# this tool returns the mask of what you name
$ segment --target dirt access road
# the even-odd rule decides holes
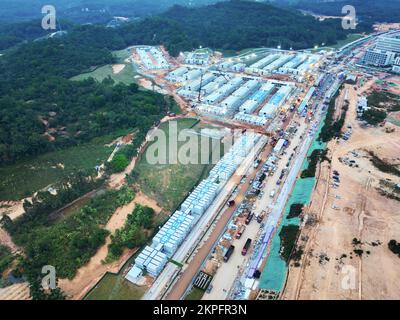
[[[97,252],[90,260],[87,264],[79,269],[77,274],[72,280],[64,279],[59,279],[59,286],[69,298],[75,300],[82,299],[85,295],[98,281],[106,272],[110,272],[117,273],[129,258],[137,249],[125,250],[123,254],[118,261],[108,264],[103,263],[104,259],[106,259],[108,251],[108,244],[111,242],[110,235],[106,240],[105,244],[99,248]],[[163,209],[157,205],[155,201],[149,198],[142,193],[138,193],[133,201],[126,205],[117,209],[116,211],[108,222],[105,228],[107,230],[112,234],[124,225],[128,215],[132,212],[136,204],[146,205],[154,209],[155,213],[159,214]]]

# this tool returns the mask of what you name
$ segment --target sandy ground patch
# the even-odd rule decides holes
[[[7,215],[13,220],[14,220],[23,214],[24,214],[24,210],[23,205],[24,199],[20,201],[4,201],[0,202],[0,219],[3,215]],[[31,198],[27,198],[27,200],[31,200]]]
[[[124,69],[126,65],[124,64],[114,64],[113,66],[112,64],[113,74],[118,74]]]
[[[9,286],[5,288],[0,288],[0,301],[3,300],[30,300],[29,287],[27,282],[23,282],[25,283],[20,283]]]
[[[108,245],[111,241],[110,237],[107,237],[106,242],[103,246],[101,246],[95,255],[90,259],[89,263],[79,269],[77,274],[74,279],[70,280],[66,279],[59,279],[59,287],[65,292],[69,299],[82,299],[85,295],[99,280],[106,272],[118,273],[120,269],[136,250],[125,250],[124,253],[119,260],[109,264],[103,264],[104,259],[107,257],[108,249]],[[133,201],[122,207],[117,209],[107,224],[105,228],[106,229],[113,233],[124,225],[128,215],[132,212],[136,204],[140,204],[148,206],[154,209],[157,214],[161,212],[162,208],[157,205],[155,201],[149,198],[145,195],[141,193],[138,193]]]
[[[399,157],[400,141],[400,132],[396,131],[389,134],[381,127],[364,129],[360,128],[355,118],[356,92],[350,88],[350,106],[345,125],[351,124],[355,132],[347,142],[342,141],[338,144],[332,140],[327,147],[333,159],[331,165],[325,162],[318,173],[319,178],[310,207],[305,209],[307,214],[316,218],[316,222],[311,226],[306,226],[302,231],[300,241],[305,246],[300,268],[291,266],[282,299],[400,299],[400,284],[394,280],[400,276],[400,259],[389,250],[387,244],[392,239],[399,240],[400,228],[400,203],[380,195],[376,189],[380,179],[390,178],[397,182],[398,178],[381,172],[374,167],[366,157],[354,157],[359,168],[351,167],[339,161],[339,157],[344,157],[357,150],[373,150],[379,157],[394,161]],[[337,189],[332,188],[332,170],[339,170],[341,182]],[[355,237],[361,241],[361,246],[355,246],[352,242]],[[363,253],[361,259],[353,249],[362,249]]]

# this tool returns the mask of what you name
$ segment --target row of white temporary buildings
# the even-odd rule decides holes
[[[128,273],[126,277],[129,281],[136,283],[145,271],[153,277],[157,277],[164,268],[167,263],[173,256],[194,226],[210,206],[221,190],[229,179],[235,172],[241,163],[248,155],[257,142],[260,136],[253,133],[245,133],[238,138],[230,149],[219,161],[210,172],[208,178],[203,180],[190,194],[181,205],[179,210],[175,211],[168,220],[153,238],[151,246],[146,246],[136,258],[134,266]]]
[[[201,77],[202,73],[202,69],[194,68],[181,67],[171,72],[166,76],[166,80],[167,80],[174,83],[182,83],[195,80]]]
[[[276,85],[270,82],[261,84],[258,80],[253,79],[248,81],[247,83],[232,93],[227,93],[233,91],[232,80],[225,86],[205,98],[205,103],[198,107],[199,112],[206,114],[225,117],[236,114],[235,120],[250,124],[263,126],[267,123],[266,119],[270,119],[274,118],[280,108],[290,96],[294,89],[294,85],[284,85],[279,88],[277,92],[270,97],[271,93],[276,89]],[[252,114],[259,108],[261,108],[257,115]],[[227,97],[218,104],[218,101],[227,96]],[[227,92],[223,90],[229,89]]]
[[[147,70],[159,70],[168,69],[170,68],[170,64],[169,64],[160,48],[156,47],[149,47],[145,46],[147,47],[137,47],[136,50],[137,54],[138,54],[141,61]]]
[[[244,72],[246,68],[246,64],[240,62],[230,61],[224,61],[216,66],[215,68],[220,71],[235,72]]]
[[[293,74],[298,75],[302,75],[313,67],[315,63],[319,60],[318,56],[314,55],[300,53],[298,54],[287,54],[277,53],[268,55],[262,59],[253,64],[249,67],[244,70],[250,74],[267,75],[272,73]]]

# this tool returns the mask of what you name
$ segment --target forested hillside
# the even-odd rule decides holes
[[[231,1],[200,8],[190,9],[178,6],[174,7],[161,16],[153,17],[115,29],[96,25],[85,25],[76,27],[64,37],[27,43],[10,50],[0,58],[0,164],[12,163],[20,159],[80,143],[97,136],[109,133],[118,128],[137,128],[145,132],[154,122],[166,112],[165,102],[162,96],[147,92],[139,92],[137,86],[114,85],[111,80],[100,83],[90,80],[82,82],[70,82],[68,78],[114,61],[111,51],[138,44],[164,44],[172,55],[178,55],[180,51],[192,49],[200,45],[220,49],[240,50],[251,47],[280,45],[284,48],[301,49],[324,43],[328,45],[346,36],[346,32],[341,27],[337,19],[318,23],[314,18],[289,10],[283,10],[272,6],[246,1]]]
[[[341,27],[340,21],[334,20],[320,22],[309,16],[305,16],[294,10],[284,9],[265,4],[246,1],[231,1],[194,9],[190,9],[178,6],[173,7],[162,16],[176,21],[190,38],[197,44],[214,48],[239,50],[244,48],[266,46],[273,47],[279,45],[287,49],[291,48],[300,49],[312,47],[317,44],[333,44],[339,39],[345,39],[346,33]]]
[[[334,16],[342,16],[342,8],[346,5],[351,5],[355,7],[357,16],[360,22],[370,25],[376,22],[400,22],[400,0],[343,0],[333,1],[309,0],[301,0],[294,6],[297,8],[311,11],[320,14],[324,14]]]
[[[2,0],[0,3],[0,20],[8,23],[13,22],[19,22],[34,19],[42,18],[41,9],[44,5],[52,5],[56,8],[58,18],[72,21],[76,23],[106,23],[115,16],[122,16],[130,18],[135,18],[158,14],[166,10],[176,4],[188,6],[199,6],[214,3],[222,0],[126,0],[53,0],[50,2],[46,0]]]

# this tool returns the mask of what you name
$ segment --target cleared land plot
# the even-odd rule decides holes
[[[91,77],[100,82],[106,78],[111,77],[115,82],[119,82],[124,83],[128,85],[135,82],[135,77],[137,73],[133,64],[125,61],[130,55],[129,51],[125,49],[122,50],[114,51],[113,54],[116,59],[115,64],[123,64],[126,66],[119,72],[114,74],[113,65],[111,64],[105,65],[101,67],[95,69],[94,71],[82,74],[71,78],[71,80],[81,81],[87,79]]]
[[[214,164],[183,164],[178,162],[178,164],[169,164],[170,159],[167,153],[167,164],[150,164],[147,160],[146,154],[151,149],[153,144],[158,142],[156,141],[150,144],[139,161],[134,171],[137,176],[136,180],[144,193],[152,197],[164,208],[168,210],[174,210],[197,183],[209,173]],[[200,151],[200,136],[195,134],[201,130],[196,119],[187,118],[177,120],[177,124],[178,132],[185,129],[191,129],[193,133],[190,135],[198,138],[198,153],[193,153],[193,158],[199,159]],[[166,137],[169,137],[169,122],[161,125],[159,130],[165,132]],[[214,143],[214,147],[208,149],[217,151],[222,149],[222,143]],[[178,142],[178,151],[184,145],[192,142]],[[167,138],[166,145],[168,151],[169,143]]]
[[[135,82],[135,75],[137,75],[132,64],[127,64],[122,71],[116,74],[113,71],[112,65],[110,64],[98,68],[92,72],[81,74],[70,79],[73,80],[79,81],[87,79],[91,77],[100,82],[104,80],[105,78],[110,77],[116,82],[120,82],[128,85]]]
[[[114,138],[114,136],[105,136],[96,138],[91,142],[61,150],[48,153],[39,156],[33,159],[24,160],[8,166],[0,167],[0,200],[18,200],[31,195],[35,192],[49,185],[59,181],[64,177],[77,170],[84,169],[91,169],[100,164],[108,158],[114,148],[106,147],[105,144],[110,143]]]

